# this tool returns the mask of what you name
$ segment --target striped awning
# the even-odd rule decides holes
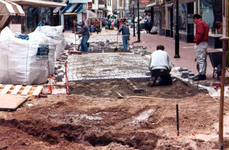
[[[75,10],[75,13],[79,13],[83,8],[83,4],[79,4],[81,5]]]

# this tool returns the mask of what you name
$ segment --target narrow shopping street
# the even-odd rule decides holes
[[[127,51],[122,49],[122,40],[120,35],[118,39],[119,50],[115,51],[117,36],[117,31],[109,31],[103,30],[100,34],[93,33],[89,41],[89,50],[87,54],[78,53],[76,49],[77,45],[71,44],[65,50],[61,52],[60,57],[56,63],[59,74],[58,78],[63,77],[59,82],[60,85],[54,85],[53,94],[47,94],[47,88],[44,89],[40,98],[31,99],[22,104],[16,111],[10,112],[0,112],[0,138],[1,144],[0,149],[31,149],[35,150],[46,149],[57,149],[61,150],[65,149],[110,150],[130,150],[137,149],[142,150],[163,149],[216,149],[218,140],[218,118],[219,92],[212,87],[212,83],[217,80],[212,78],[212,70],[209,64],[208,69],[207,80],[203,81],[193,82],[191,79],[182,77],[182,72],[179,71],[180,67],[185,67],[189,70],[195,72],[195,65],[193,53],[193,44],[181,43],[181,58],[175,60],[173,57],[174,46],[173,39],[164,37],[157,35],[151,35],[144,32],[141,33],[142,43],[134,43],[136,38],[131,37],[130,44],[130,49]],[[165,45],[165,51],[171,56],[172,62],[175,66],[172,70],[171,74],[173,81],[172,85],[151,87],[147,85],[150,78],[148,67],[149,57],[159,43]],[[228,115],[226,112],[225,117],[225,147],[229,147],[227,142],[229,133]],[[74,43],[74,35],[70,32],[66,32],[64,37]],[[225,104],[225,108],[228,112],[228,102],[226,99]],[[66,69],[66,75],[62,75],[62,71]],[[68,85],[68,94],[66,94],[66,85]],[[228,87],[226,87],[226,94],[228,94]],[[67,68],[63,68],[66,63]],[[179,118],[176,117],[179,112]],[[179,119],[179,128],[177,128],[178,124]],[[178,107],[180,111],[176,111]]]

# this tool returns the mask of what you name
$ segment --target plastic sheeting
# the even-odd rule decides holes
[[[16,38],[8,27],[7,27],[2,30],[0,40],[0,64],[3,64],[0,68],[0,83],[5,84],[18,84],[22,85],[41,84],[46,82],[52,68],[54,68],[54,57],[52,56],[55,51],[55,46],[49,46],[50,41],[48,37],[44,34],[38,33],[33,33],[29,34],[29,40],[24,40]],[[53,57],[52,62],[48,61]]]

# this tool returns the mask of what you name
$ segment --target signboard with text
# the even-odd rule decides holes
[[[92,2],[88,2],[88,10],[91,10],[92,8]]]
[[[148,4],[149,2],[149,0],[140,0],[140,3],[143,4]]]

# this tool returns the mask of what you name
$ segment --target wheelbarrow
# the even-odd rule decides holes
[[[222,63],[222,52],[208,52],[208,53],[210,60],[211,63],[213,68],[213,77],[214,79],[216,75],[218,80],[219,80],[220,75],[221,77]],[[226,69],[229,73],[229,55],[227,51],[226,62]]]

